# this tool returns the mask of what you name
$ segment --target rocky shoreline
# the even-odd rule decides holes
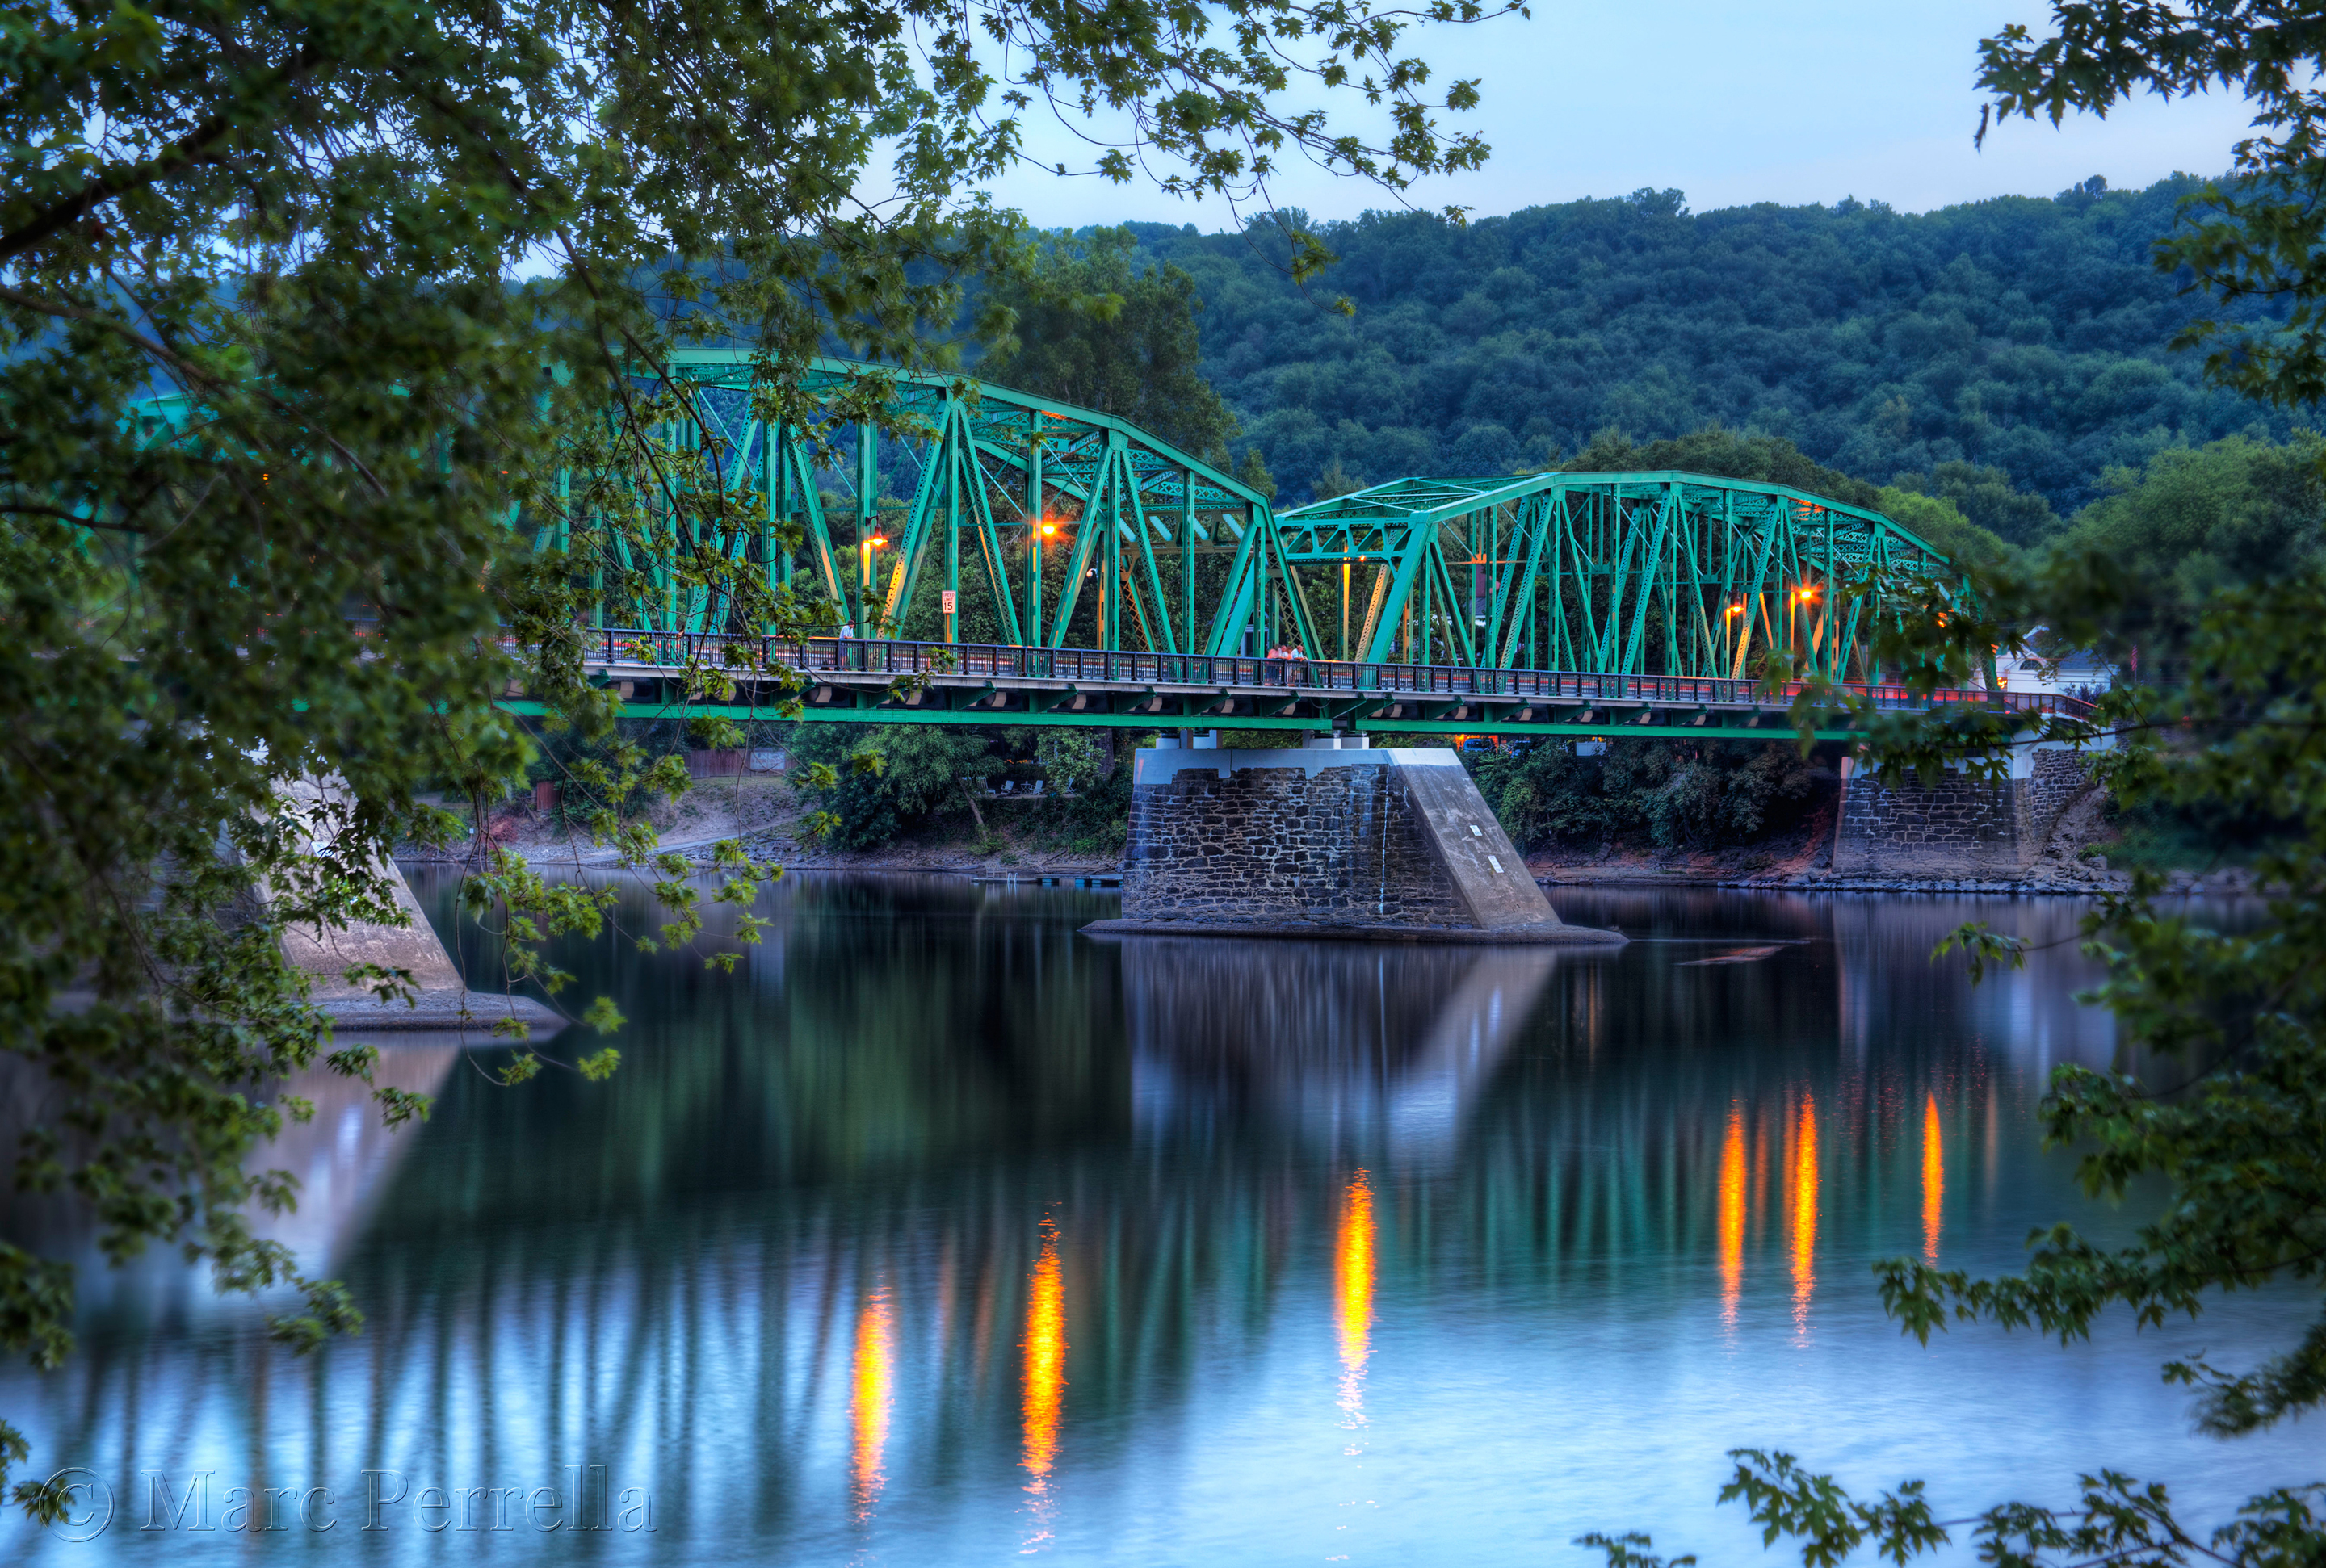
[[[869,851],[821,850],[801,854],[795,840],[746,834],[743,846],[754,858],[777,862],[786,871],[835,870],[964,875],[1000,880],[1036,880],[1062,877],[1120,877],[1121,867],[1120,856],[1027,852],[981,856],[972,849],[918,845]],[[516,842],[507,845],[543,874],[615,868],[619,859],[613,849],[568,841]],[[472,860],[474,846],[461,845],[441,850],[399,853],[398,862],[418,866],[461,867]],[[712,846],[724,839],[665,840],[661,850],[684,856],[700,870],[712,869]]]
[[[1548,888],[1583,886],[1624,887],[1713,887],[1775,892],[1912,894],[1916,893],[2087,897],[2129,889],[2130,875],[2080,864],[2075,874],[2046,869],[2014,877],[1882,876],[1816,870],[1774,874],[1721,874],[1686,870],[1665,871],[1616,870],[1533,867],[1538,883]],[[2197,896],[2247,896],[2259,891],[2251,873],[2238,867],[2210,872],[2168,872],[2166,890],[2169,895]]]
[[[1772,892],[2089,897],[2127,888],[2131,878],[2095,851],[2097,799],[2071,807],[2034,863],[2014,875],[1872,874],[1833,870],[1833,807],[1816,812],[1794,831],[1760,844],[1709,852],[1618,850],[1539,852],[1527,858],[1528,871],[1541,886],[1710,887]],[[860,851],[803,846],[792,833],[789,812],[673,812],[663,847],[709,870],[712,844],[739,836],[754,858],[777,862],[787,871],[847,871],[963,876],[985,881],[1119,879],[1123,868],[1119,853],[1045,852],[1014,842],[982,853],[973,842],[935,836]],[[544,874],[612,868],[616,854],[526,813],[509,813],[494,823],[493,840],[525,856]],[[2256,892],[2251,874],[2242,868],[2170,873],[2167,891],[2181,895],[2241,896]],[[472,841],[435,852],[397,856],[408,865],[467,863],[477,847]]]

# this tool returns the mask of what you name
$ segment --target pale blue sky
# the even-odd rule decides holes
[[[1462,202],[1480,215],[1645,187],[1682,189],[1696,210],[1761,201],[1831,203],[1849,195],[1915,211],[2001,194],[2049,195],[2096,173],[2119,187],[2144,184],[2176,171],[2220,172],[2251,117],[2244,102],[2217,96],[2164,105],[2145,100],[2102,120],[2003,125],[1979,152],[1970,144],[1980,100],[1972,88],[1977,40],[2015,19],[2040,27],[2048,9],[2019,0],[1629,0],[1619,5],[1537,0],[1534,16],[1417,34],[1418,51],[1448,75],[1483,78],[1484,106],[1468,116],[1495,149],[1485,171],[1416,188],[1411,199],[1428,207]],[[1225,227],[1225,207],[1174,200],[1145,186],[1117,186],[1024,170],[993,188],[995,198],[1049,227],[1132,218]],[[1323,175],[1305,164],[1273,185],[1275,199],[1332,218],[1391,204],[1377,188]],[[1073,158],[1075,146],[1054,130],[1031,139],[1037,156]]]

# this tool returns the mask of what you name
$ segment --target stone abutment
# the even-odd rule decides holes
[[[2060,748],[2028,747],[2014,752],[2011,778],[2000,781],[1979,780],[1949,771],[1927,788],[1912,778],[1895,788],[1884,787],[1861,761],[1847,760],[1833,856],[1834,872],[1878,876],[2010,877],[2024,874],[2042,855],[2064,812],[2097,789],[2086,754]]]
[[[1124,870],[1123,917],[1093,929],[1360,937],[1430,941],[1613,942],[1614,934],[1562,924],[1453,752],[1442,749],[1372,749],[1323,743],[1298,749],[1233,750],[1164,746],[1137,753]]]

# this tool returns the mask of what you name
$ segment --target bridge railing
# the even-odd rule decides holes
[[[596,663],[609,666],[678,669],[695,657],[714,667],[751,668],[782,664],[805,674],[966,677],[1014,682],[1052,682],[1446,697],[1483,696],[1633,707],[1770,709],[1791,701],[1804,688],[1790,682],[1772,693],[1755,680],[1200,654],[837,637],[792,639],[701,636],[640,630],[599,630]],[[2089,714],[2091,703],[2067,694],[1950,689],[1917,695],[1903,685],[1851,683],[1842,689],[1883,709],[1904,710],[1957,702],[2001,705],[2025,713]]]

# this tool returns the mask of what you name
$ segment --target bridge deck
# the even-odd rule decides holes
[[[1709,728],[1774,737],[1800,686],[1768,689],[1754,680],[1052,648],[1001,645],[840,638],[734,638],[606,629],[584,661],[593,677],[620,687],[626,700],[643,710],[677,702],[689,658],[730,672],[738,685],[732,701],[690,706],[740,718],[775,716],[780,688],[760,672],[778,664],[808,677],[804,716],[811,720],[1169,728],[1230,723],[1242,728],[1524,735],[1667,735],[1702,738]],[[2089,712],[2089,703],[2054,693],[1943,691],[1918,698],[1901,686],[1848,686],[1883,709],[1911,710],[1943,703],[1997,701],[2029,715]],[[518,699],[507,706],[523,712],[535,706]]]

